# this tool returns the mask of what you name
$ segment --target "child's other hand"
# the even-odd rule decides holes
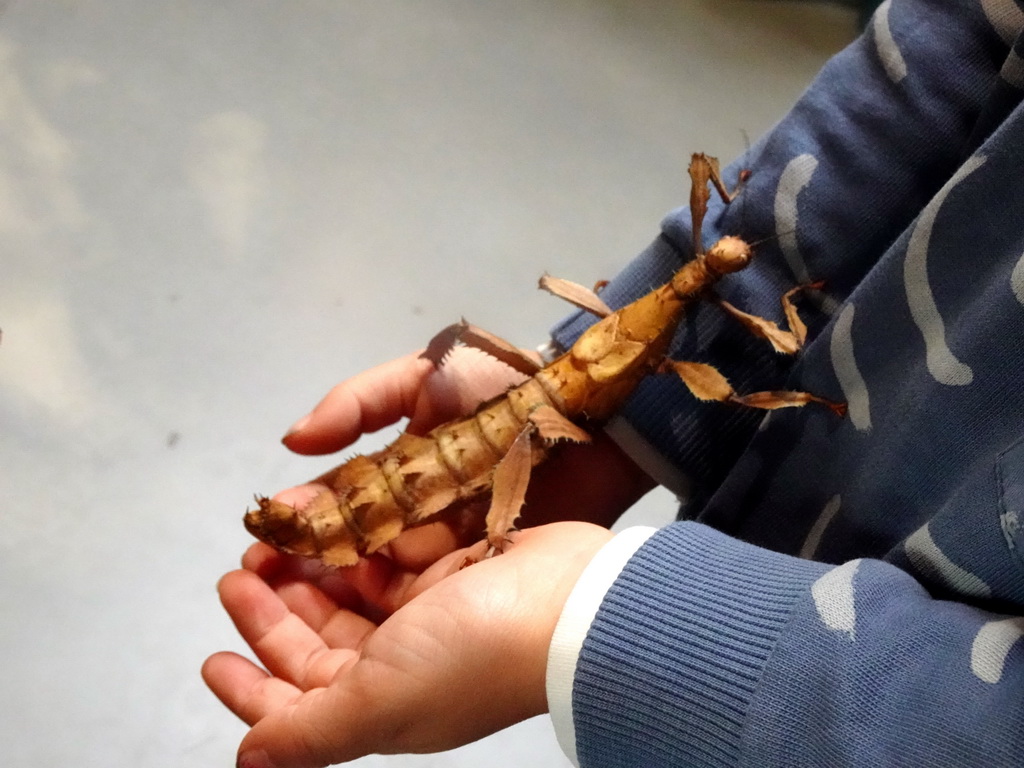
[[[565,600],[586,564],[611,535],[606,529],[583,523],[556,523],[518,532],[505,553],[459,570],[467,556],[481,557],[485,543],[451,553],[420,574],[403,569],[391,559],[376,555],[349,569],[329,570],[282,556],[261,544],[253,545],[243,561],[245,569],[228,573],[219,584],[222,603],[266,670],[235,654],[219,653],[208,659],[202,671],[208,686],[231,710],[253,727],[242,741],[239,765],[245,768],[305,768],[352,760],[373,753],[433,752],[458,747],[546,710],[545,671],[549,643]]]

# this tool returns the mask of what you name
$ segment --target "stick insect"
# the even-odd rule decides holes
[[[846,406],[806,392],[772,391],[738,394],[718,370],[709,364],[668,359],[665,353],[680,322],[693,303],[710,299],[782,354],[796,354],[808,334],[792,300],[799,291],[821,284],[793,287],[781,299],[788,330],[714,297],[711,289],[718,281],[748,266],[753,256],[751,247],[739,237],[725,236],[705,251],[702,240],[702,225],[713,188],[727,204],[736,196],[724,186],[716,159],[695,153],[689,166],[695,258],[682,266],[667,283],[614,312],[595,292],[574,283],[545,276],[539,286],[600,318],[564,353],[543,368],[515,346],[464,321],[446,328],[434,337],[422,355],[439,367],[456,343],[477,347],[528,377],[522,383],[482,405],[470,416],[439,425],[424,436],[404,433],[386,448],[373,454],[357,456],[316,479],[327,487],[302,510],[269,498],[257,497],[258,507],[246,513],[245,526],[254,536],[281,550],[339,566],[353,565],[362,556],[375,552],[405,530],[474,504],[487,507],[482,527],[492,548],[500,551],[521,510],[531,472],[560,442],[590,442],[589,431],[615,414],[643,378],[656,373],[676,375],[697,399],[768,410],[817,404],[843,417]]]

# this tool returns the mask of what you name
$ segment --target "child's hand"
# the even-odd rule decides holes
[[[471,412],[480,403],[503,392],[509,387],[524,380],[524,376],[474,348],[455,347],[439,368],[416,354],[410,354],[364,371],[334,387],[310,413],[294,425],[284,439],[285,445],[298,453],[311,455],[331,453],[345,448],[364,434],[374,432],[405,418],[411,419],[406,429],[420,435],[443,422]]]
[[[414,354],[377,366],[339,384],[285,436],[286,447],[303,454],[323,454],[340,450],[364,435],[408,418],[408,430],[421,435],[441,423],[471,413],[478,404],[521,382],[525,377],[474,348],[455,347],[439,369]],[[594,427],[592,444],[563,446],[533,472],[520,524],[520,528],[563,520],[581,520],[608,526],[655,484],[599,429]],[[484,536],[482,519],[479,529],[459,530],[441,521],[407,531],[383,549],[400,567],[420,571],[447,553]],[[300,508],[324,488],[314,482],[288,490],[274,497]]]
[[[313,565],[281,556],[262,544],[253,545],[243,562],[245,569],[228,573],[219,584],[222,601],[242,635],[269,672],[234,654],[220,653],[208,659],[202,672],[209,687],[231,710],[253,727],[241,743],[239,765],[245,768],[305,768],[347,761],[372,753],[433,752],[458,747],[546,710],[545,669],[549,643],[563,604],[586,564],[611,535],[606,529],[583,523],[558,523],[516,533],[505,553],[459,570],[467,555],[481,557],[485,543],[451,553],[421,574],[403,570],[387,557],[375,556],[351,568],[313,573]]]

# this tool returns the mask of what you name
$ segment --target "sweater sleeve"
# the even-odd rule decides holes
[[[609,588],[633,554],[657,529],[647,527],[632,527],[620,533],[599,550],[579,578],[563,608],[550,645],[546,675],[546,690],[550,715],[560,746],[573,763],[578,766],[572,707],[573,683],[582,643]]]
[[[1024,752],[1024,648],[1024,620],[992,614],[955,603],[934,600],[906,572],[881,561],[864,559],[833,566],[798,559],[742,543],[697,523],[683,522],[658,531],[635,552],[607,591],[582,644],[576,666],[572,697],[576,752],[582,768],[682,766],[948,766],[959,765],[1020,766]]]
[[[932,596],[908,571],[878,559],[852,559],[838,566],[816,563],[752,545],[693,521],[661,529],[636,550],[610,583],[578,648],[571,691],[573,745],[582,768],[630,766],[1020,766],[1024,761],[1024,620]],[[1024,13],[1014,0],[886,0],[863,37],[828,65],[786,118],[725,174],[734,181],[741,165],[754,174],[733,204],[713,206],[705,224],[706,244],[727,232],[758,244],[753,265],[719,283],[720,295],[749,312],[779,320],[778,296],[795,283],[826,279],[823,300],[801,307],[812,334],[802,363],[793,366],[738,329],[709,302],[694,308],[669,355],[711,363],[724,372],[739,393],[780,388],[807,389],[833,400],[845,399],[820,362],[828,359],[828,333],[816,336],[850,294],[891,285],[892,271],[876,269],[880,259],[1005,116],[1009,102],[999,97],[1001,67],[1018,83],[1021,57],[1010,48],[1024,23]],[[638,436],[691,479],[691,502],[697,507],[721,484],[758,427],[759,413],[693,402],[684,387],[669,376],[646,379],[622,413]],[[686,209],[668,215],[654,244],[610,285],[604,297],[615,308],[668,277],[693,252]],[[728,484],[730,512],[742,518],[755,502],[772,540],[793,545],[793,505],[806,505],[820,479],[800,477],[791,495],[747,496],[742,482]],[[846,535],[868,540],[904,509],[895,490],[893,506],[850,507]],[[587,321],[573,317],[555,330],[555,339],[565,348]],[[962,539],[981,549],[978,533],[963,523]],[[777,466],[766,462],[753,468],[767,475]]]
[[[1010,0],[977,3],[954,0],[886,0],[860,38],[828,64],[786,117],[725,171],[727,184],[734,185],[742,168],[752,172],[741,194],[727,207],[715,196],[704,224],[704,247],[725,234],[738,234],[756,247],[752,267],[722,280],[716,293],[746,311],[784,323],[778,297],[796,284],[825,280],[824,294],[818,302],[804,301],[800,309],[813,342],[837,306],[865,279],[874,264],[997,121],[992,94],[1021,10]],[[696,404],[682,383],[670,376],[649,376],[621,412],[640,435],[688,478],[692,505],[697,508],[714,491],[758,425],[762,414],[752,409],[710,407]],[[694,307],[669,352],[670,357],[714,364],[740,393],[784,388],[802,389],[800,368],[748,333],[709,301]],[[666,216],[656,241],[607,286],[603,295],[609,305],[617,308],[664,281],[694,254],[689,210],[684,207]],[[566,349],[593,318],[575,314],[553,330],[554,339]],[[815,393],[841,400],[839,391]]]

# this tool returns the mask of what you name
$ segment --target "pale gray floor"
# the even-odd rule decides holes
[[[740,0],[373,1],[17,0],[0,5],[0,515],[0,763],[4,766],[229,766],[244,728],[202,686],[197,670],[208,652],[241,646],[215,598],[214,583],[249,543],[239,518],[254,491],[270,492],[320,472],[330,461],[291,457],[276,441],[336,380],[413,349],[461,315],[524,346],[539,343],[565,306],[533,288],[544,270],[588,283],[612,273],[650,240],[663,213],[686,200],[685,163],[691,150],[732,158],[783,114],[827,56],[853,36],[853,14],[831,6]],[[545,717],[439,757],[366,758],[362,766],[565,766]],[[656,492],[633,516],[663,522],[673,513],[671,496]]]

